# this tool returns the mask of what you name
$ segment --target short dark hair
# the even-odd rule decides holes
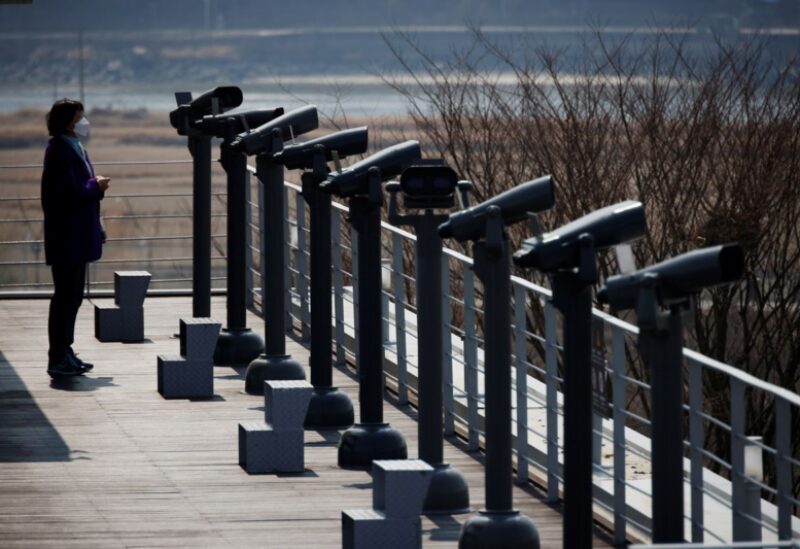
[[[66,133],[66,129],[74,119],[77,112],[84,110],[84,105],[79,101],[65,98],[56,101],[51,108],[46,117],[48,131],[50,136],[56,136]]]

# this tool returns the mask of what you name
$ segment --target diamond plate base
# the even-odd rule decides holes
[[[303,430],[295,431],[276,431],[264,423],[239,423],[239,465],[250,474],[287,472],[285,473],[300,473],[304,471],[304,434]]]
[[[403,518],[399,519],[386,517],[383,513],[375,510],[343,510],[342,515],[342,549],[413,549],[422,547],[421,524],[420,517]]]

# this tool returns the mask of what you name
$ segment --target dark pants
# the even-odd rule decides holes
[[[86,263],[71,264],[67,263],[58,263],[51,266],[55,290],[50,303],[48,326],[49,346],[49,362],[57,362],[64,358],[74,341],[74,330],[76,317],[82,301],[86,269]]]

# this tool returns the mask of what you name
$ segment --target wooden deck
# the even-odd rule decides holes
[[[215,398],[203,401],[163,400],[156,390],[156,354],[176,354],[178,318],[192,315],[189,298],[147,298],[145,316],[146,342],[138,344],[99,343],[93,336],[92,304],[84,302],[76,328],[76,351],[97,367],[91,375],[55,383],[46,374],[48,300],[0,300],[0,547],[9,548],[223,547],[318,548],[341,546],[341,509],[371,507],[371,479],[367,472],[341,470],[336,465],[337,432],[306,432],[306,474],[249,476],[237,465],[237,422],[263,418],[263,400],[243,393],[243,371],[220,367],[215,369]],[[541,493],[531,486],[514,490],[515,505],[537,523],[543,547],[561,547],[561,513],[543,501]],[[457,442],[445,444],[446,459],[464,473],[470,486],[473,509],[482,508],[484,472],[479,455],[465,453]],[[424,547],[456,547],[460,526],[470,515],[423,518]],[[416,426],[414,409],[385,404],[385,417],[407,437],[411,457],[416,456]],[[335,383],[357,401],[356,381],[348,372],[334,371]],[[308,349],[289,339],[288,352],[305,364]],[[224,298],[213,298],[214,317],[224,319]],[[608,537],[597,531],[595,547],[608,547]],[[260,331],[262,323],[250,314],[248,324]]]

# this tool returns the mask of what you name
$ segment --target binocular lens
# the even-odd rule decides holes
[[[413,193],[417,193],[425,190],[425,180],[421,178],[408,178],[404,181],[404,185],[406,192]]]
[[[454,189],[454,183],[452,179],[443,177],[434,177],[432,183],[433,190],[438,191],[452,192]]]

